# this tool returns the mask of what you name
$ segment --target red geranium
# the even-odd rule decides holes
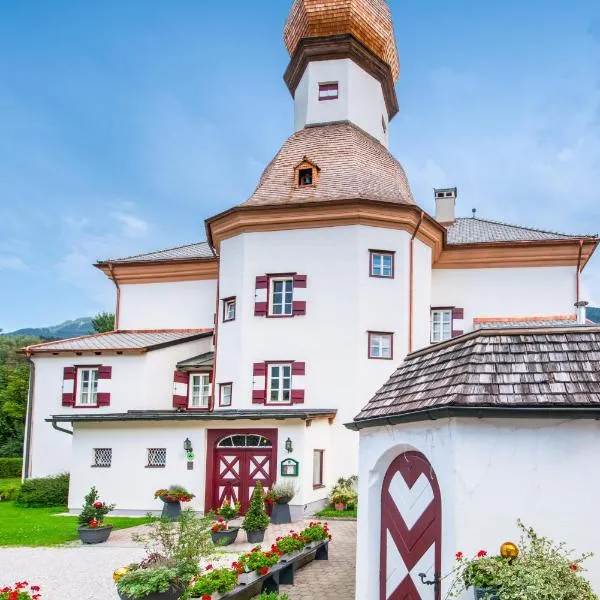
[[[480,558],[482,558],[486,556],[487,556],[487,551],[483,550],[481,550],[477,553],[477,557]]]
[[[460,560],[464,557],[463,552],[459,551],[455,554],[456,560]]]
[[[572,564],[570,567],[570,568],[572,571],[576,571],[578,570],[578,566],[576,564]]]

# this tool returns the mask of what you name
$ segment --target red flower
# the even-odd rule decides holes
[[[220,528],[218,527],[220,526],[216,525],[215,526],[214,525],[212,529],[213,531],[214,532],[218,532]]]
[[[487,556],[487,551],[483,550],[481,550],[477,553],[477,557],[480,558],[482,558],[486,556]]]
[[[93,505],[95,509],[101,509],[103,506],[103,502],[97,501]]]
[[[201,600],[212,600],[212,595],[210,595],[204,594],[203,596],[202,594]]]
[[[36,592],[40,591],[40,587],[36,585],[32,585],[34,586],[31,586],[31,590],[35,592]]]
[[[458,551],[455,556],[456,558],[456,560],[462,560],[463,556],[463,553],[460,551]]]
[[[207,565],[205,568],[208,572],[208,570],[212,570],[213,568],[212,564]]]
[[[576,571],[578,570],[578,566],[576,564],[572,564],[570,567],[570,568],[572,571]]]
[[[328,538],[330,542],[332,539],[332,535],[329,535]]]
[[[262,576],[268,573],[269,572],[269,568],[268,566],[264,566],[259,569],[258,573]]]
[[[8,597],[8,600],[18,600],[18,595],[19,595],[18,591],[14,591],[10,593]],[[21,589],[20,587],[19,589]]]
[[[99,526],[99,522],[95,519],[93,519],[89,521],[89,524],[90,528],[95,528]]]
[[[218,521],[220,523],[224,522],[224,519],[223,518],[219,518]]]

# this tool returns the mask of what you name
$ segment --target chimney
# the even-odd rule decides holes
[[[457,194],[457,188],[452,188],[434,189],[436,205],[436,210],[435,217],[438,222],[446,224],[453,223],[455,222],[455,209]]]
[[[574,304],[577,309],[577,325],[587,325],[587,311],[586,309],[589,304],[587,301],[579,301]]]

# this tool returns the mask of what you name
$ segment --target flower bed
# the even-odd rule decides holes
[[[0,588],[0,600],[38,600],[42,598],[40,591],[40,587],[36,585],[30,585],[26,580],[21,582],[17,582],[11,586]]]

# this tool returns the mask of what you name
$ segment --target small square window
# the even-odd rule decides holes
[[[293,305],[294,283],[293,277],[271,277],[269,284],[269,315],[272,316],[286,317],[293,316]]]
[[[211,387],[210,374],[206,373],[191,373],[189,379],[189,396],[188,407],[198,409],[208,409],[210,405]]]
[[[369,340],[369,353],[368,355],[370,359],[393,359],[393,334],[391,333],[369,332],[368,336]]]
[[[236,314],[236,298],[228,298],[223,300],[223,322],[231,321],[235,320]]]
[[[267,403],[274,404],[291,404],[292,377],[292,364],[270,364],[268,368],[268,380]]]
[[[104,468],[110,468],[112,461],[112,448],[94,448],[94,462],[93,467]]]
[[[441,342],[452,338],[452,309],[431,309],[431,342],[434,343]]]
[[[370,250],[370,277],[394,278],[394,253],[392,252],[379,251],[375,250]]]
[[[222,407],[228,407],[232,405],[232,383],[225,383],[220,385],[220,390],[219,405]]]
[[[323,483],[324,479],[323,475],[324,459],[324,450],[313,450],[313,488],[323,487]]]
[[[319,83],[319,101],[329,100],[333,100],[338,99],[339,95],[339,89],[338,82],[333,82],[329,83]]]
[[[313,168],[307,168],[305,169],[300,169],[298,172],[298,186],[308,186],[313,184]]]
[[[166,448],[147,448],[147,467],[152,468],[164,468],[166,465],[166,455],[167,453]]]

